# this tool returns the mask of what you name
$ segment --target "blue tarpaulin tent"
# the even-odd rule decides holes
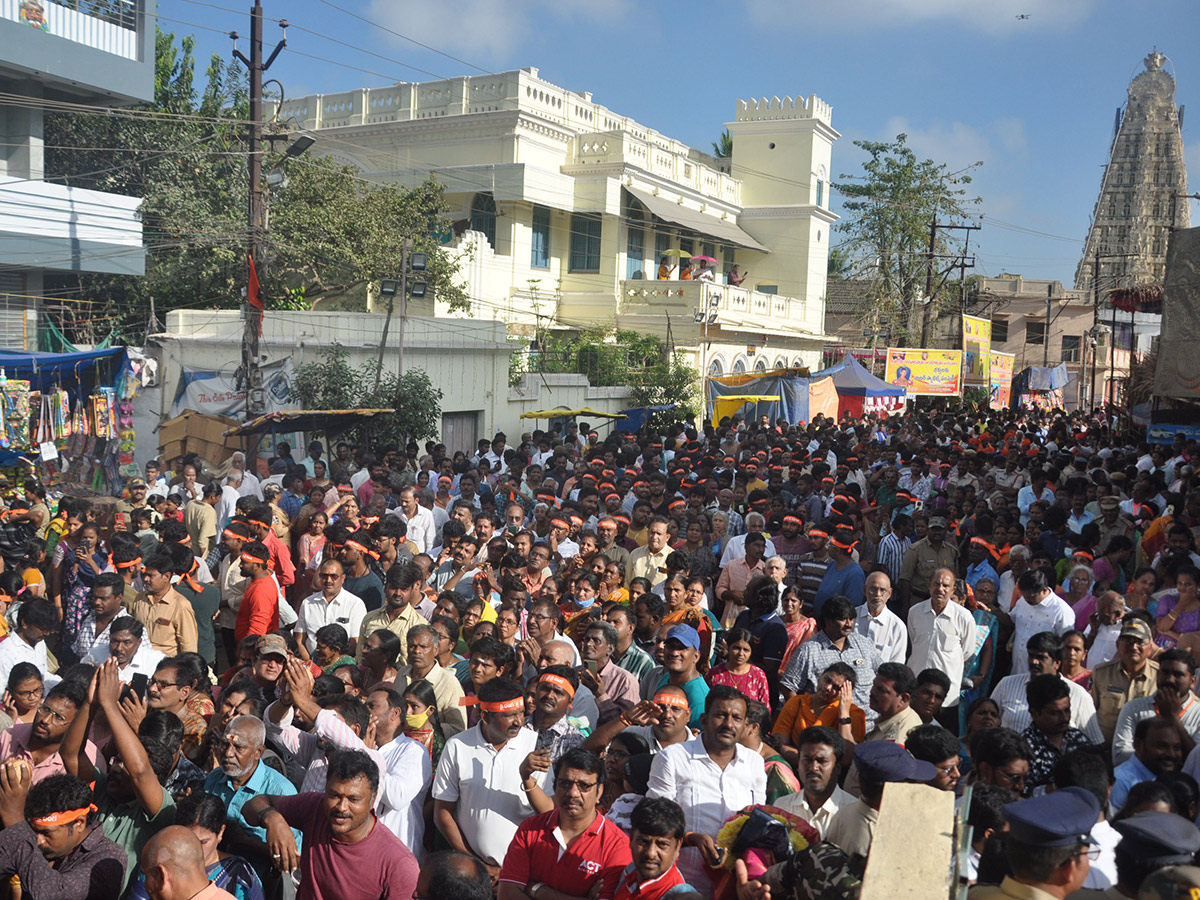
[[[675,408],[677,404],[661,404],[653,406],[621,409],[619,412],[628,418],[615,424],[615,431],[622,432],[638,433],[646,423],[650,416],[654,414],[671,410]]]
[[[808,420],[809,414],[808,392],[809,378],[790,373],[791,370],[781,369],[759,375],[712,377],[706,380],[706,397],[707,415],[712,417],[715,398],[722,396],[757,394],[762,395],[779,395],[779,401],[765,401],[757,404],[756,414],[769,416],[772,422],[781,417],[792,423]]]
[[[874,376],[851,355],[847,354],[839,363],[812,376],[814,380],[828,374],[833,378],[838,394],[861,397],[897,397],[906,395],[906,389],[888,383]]]
[[[30,381],[32,391],[42,391],[61,388],[86,395],[97,386],[112,386],[128,361],[124,346],[106,349],[65,353],[46,353],[7,349],[0,349],[0,364],[8,379]]]

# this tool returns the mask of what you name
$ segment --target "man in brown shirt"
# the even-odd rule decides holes
[[[1116,658],[1097,666],[1093,672],[1091,689],[1097,712],[1097,722],[1107,742],[1111,744],[1121,708],[1132,699],[1150,696],[1156,690],[1158,663],[1150,659],[1148,653],[1152,640],[1150,628],[1142,619],[1127,617],[1118,637]]]
[[[154,649],[171,658],[185,652],[197,653],[198,633],[194,612],[189,601],[171,586],[172,559],[164,553],[157,553],[145,561],[143,568],[143,581],[146,589],[138,594],[133,604],[132,613],[146,628],[146,636]]]

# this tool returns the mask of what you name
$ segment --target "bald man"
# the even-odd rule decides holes
[[[169,826],[158,833],[147,842],[141,854],[140,868],[145,878],[145,886],[151,900],[235,900],[233,895],[219,888],[207,878],[204,860],[204,852],[198,839],[190,829],[182,826]]]

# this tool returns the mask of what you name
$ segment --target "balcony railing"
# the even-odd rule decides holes
[[[694,281],[625,280],[621,287],[621,307],[628,312],[639,306],[648,306],[694,316],[702,314],[710,319],[716,315],[715,323],[729,326],[750,325],[756,327],[797,329],[819,334],[823,332],[823,312],[819,303],[812,304],[797,298],[715,283]]]
[[[0,17],[23,24],[40,31],[131,60],[139,60],[139,23],[141,16],[141,0],[0,0]]]

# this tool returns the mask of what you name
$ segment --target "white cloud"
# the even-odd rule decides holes
[[[924,128],[914,126],[905,117],[893,116],[884,124],[881,139],[890,140],[900,133],[907,134],[907,142],[919,158],[928,158],[947,165],[950,170],[954,171],[981,161],[987,166],[994,166],[1006,157],[1023,157],[1027,151],[1027,141],[1023,121],[1016,118],[999,118],[979,127],[958,121],[947,123],[938,122]]]
[[[568,22],[581,26],[592,26],[598,23],[615,24],[630,10],[631,0],[499,0],[443,0],[431,3],[426,0],[370,0],[368,16],[385,27],[443,51],[466,55],[477,54],[482,55],[481,63],[497,59],[528,44],[535,44],[551,34],[545,27],[550,22],[557,28]],[[409,42],[386,35],[397,46],[413,47]]]
[[[1021,30],[1060,30],[1077,24],[1087,18],[1097,5],[1097,0],[1057,0],[1047,3],[1036,0],[977,0],[841,0],[835,3],[815,0],[745,0],[747,12],[758,25],[809,29],[814,24],[835,24],[841,28],[852,21],[859,28],[879,28],[936,21],[955,23],[977,31],[995,34],[1017,33]],[[1029,19],[1018,19],[1018,15],[1029,15]]]

